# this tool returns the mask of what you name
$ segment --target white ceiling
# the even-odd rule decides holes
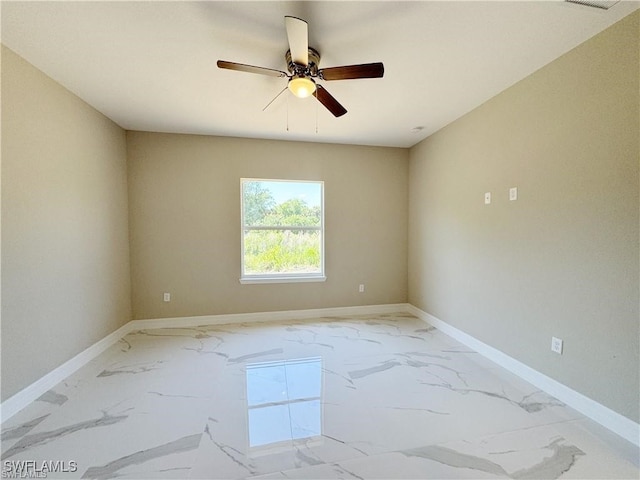
[[[107,2],[1,2],[2,42],[125,129],[323,142],[410,147],[640,7],[638,1],[622,1],[607,11],[563,2],[541,0],[525,2],[445,1],[388,2],[212,2],[111,1]],[[349,110],[345,116],[336,119],[313,98],[297,99],[287,91],[263,113],[262,108],[286,86],[286,79],[218,69],[215,62],[220,59],[285,70],[284,54],[288,48],[283,16],[294,15],[309,21],[309,44],[323,55],[319,66],[324,67],[384,61],[385,78],[323,82],[326,89]],[[425,127],[418,134],[411,131],[416,126]]]

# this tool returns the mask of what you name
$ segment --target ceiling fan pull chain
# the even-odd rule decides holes
[[[286,131],[289,132],[289,95],[287,95],[287,102],[286,125]]]
[[[318,134],[318,103],[320,103],[316,101],[315,104],[315,121],[316,119],[315,126],[315,133]]]
[[[269,106],[275,102],[287,89],[287,87],[286,87],[278,93],[263,109],[262,112],[266,111]]]

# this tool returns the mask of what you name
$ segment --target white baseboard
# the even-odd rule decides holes
[[[409,304],[399,304],[341,307],[303,310],[215,315],[139,320],[131,321],[110,334],[3,402],[0,406],[0,420],[4,422],[59,383],[68,377],[130,332],[141,329],[156,328],[182,328],[206,325],[214,325],[307,319],[334,316],[378,314],[392,313],[401,311],[406,312]]]
[[[408,305],[408,311],[417,317],[489,359],[511,372],[556,398],[640,448],[640,425],[624,416],[585,396],[496,349],[412,305]]]
[[[397,304],[341,307],[299,310],[232,314],[198,316],[137,320],[130,321],[133,330],[152,328],[185,328],[206,325],[217,325],[247,323],[283,321],[301,319],[306,319],[337,316],[374,314],[382,314],[408,311],[409,305],[405,303]]]
[[[119,340],[130,331],[130,322],[97,342],[30,385],[6,400],[1,404],[0,411],[0,418],[5,421],[34,401],[57,384],[68,377]]]
[[[197,326],[278,321],[352,315],[383,314],[398,312],[408,312],[443,332],[556,398],[632,443],[640,448],[640,425],[595,401],[581,394],[456,328],[410,304],[395,304],[284,311],[201,316],[138,320],[131,321],[55,369],[35,382],[3,402],[0,407],[0,417],[3,422],[21,410],[111,346],[128,333],[137,330],[151,328],[185,328]]]

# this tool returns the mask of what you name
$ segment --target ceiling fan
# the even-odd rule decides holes
[[[287,86],[269,103],[265,109],[288,88],[296,97],[303,98],[312,95],[337,118],[348,112],[325,88],[314,79],[326,81],[384,77],[384,67],[382,62],[325,68],[319,69],[320,55],[318,51],[308,46],[308,25],[306,21],[292,16],[285,16],[285,25],[290,49],[286,52],[285,57],[289,73],[279,70],[220,60],[216,61],[219,68],[271,76],[288,78]]]

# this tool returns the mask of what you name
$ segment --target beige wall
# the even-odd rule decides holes
[[[407,302],[407,192],[408,150],[400,149],[225,138],[187,135],[127,132],[129,189],[133,315],[135,319],[284,310]],[[240,181],[242,177],[312,180],[323,180],[325,185],[326,283],[240,285]],[[163,291],[172,293],[171,303],[163,303]],[[357,293],[360,282],[367,286],[364,294]]]
[[[410,153],[409,301],[414,305],[637,422],[639,417],[639,228],[640,40],[639,13],[635,13],[522,81],[414,147]],[[549,350],[552,335],[564,339],[565,354],[560,357]],[[508,202],[508,188],[518,186],[519,200]],[[484,206],[484,191],[493,193],[493,204]]]
[[[639,416],[639,246],[640,14],[636,13],[493,99],[410,150],[134,132],[127,133],[4,47],[2,58],[2,400],[17,392],[132,318],[152,318],[409,302],[638,422]],[[241,177],[325,180],[326,283],[240,285],[240,181]],[[548,350],[552,334],[565,339],[565,354],[559,357]],[[509,203],[506,195],[510,186],[518,186],[520,199]],[[483,205],[483,192],[493,192],[493,204]],[[171,303],[161,301],[164,291],[172,292]],[[356,291],[359,283],[367,284],[364,295]]]
[[[130,284],[128,242],[126,165],[126,138],[123,130],[8,49],[2,47],[2,292],[2,400],[8,398],[130,320]]]

